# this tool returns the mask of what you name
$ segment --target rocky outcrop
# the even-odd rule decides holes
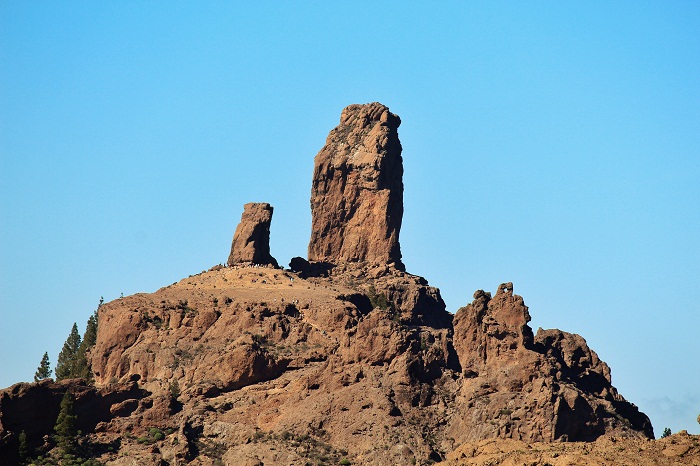
[[[244,205],[244,210],[240,222],[235,231],[228,261],[229,267],[241,264],[254,264],[278,266],[277,262],[270,254],[269,238],[270,234],[270,225],[274,208],[267,203],[249,203]]]
[[[376,305],[389,311],[395,319],[404,324],[411,325],[421,325],[437,328],[451,328],[453,315],[446,311],[446,307],[438,288],[429,286],[427,280],[422,277],[407,273],[392,266],[345,263],[333,267],[327,276],[326,281],[333,283],[340,283],[358,290],[370,298]]]
[[[219,268],[189,278],[151,294],[129,296],[100,307],[100,326],[92,362],[98,384],[130,380],[138,374],[140,386],[154,393],[165,393],[175,380],[182,390],[183,411],[170,420],[178,430],[188,425],[200,426],[189,442],[215,441],[225,445],[233,462],[241,460],[237,455],[260,455],[272,464],[308,460],[308,456],[292,453],[301,439],[314,438],[337,456],[345,449],[355,464],[395,464],[404,462],[438,460],[457,445],[482,439],[499,438],[529,441],[592,440],[604,434],[638,437],[654,436],[648,418],[620,396],[610,382],[610,370],[588,347],[581,337],[556,330],[541,330],[534,336],[529,326],[529,311],[510,283],[501,285],[495,295],[477,290],[473,302],[453,316],[446,312],[438,291],[422,279],[385,265],[340,264],[326,276],[302,278],[300,274],[269,268]],[[286,460],[273,460],[279,450],[290,452]],[[382,445],[403,445],[386,450]]]
[[[290,328],[290,321],[298,318],[298,312],[288,307],[297,295],[297,289],[275,291],[290,282],[291,275],[275,268],[220,268],[187,279],[151,294],[139,294],[114,301],[101,306],[97,341],[92,353],[92,366],[96,382],[100,384],[122,381],[138,373],[142,384],[156,391],[164,391],[172,380],[177,380],[183,389],[204,384],[216,391],[231,390],[278,376],[290,362],[288,357],[270,354],[257,336],[263,335],[269,325],[279,331]],[[290,338],[304,338],[306,329],[299,329],[300,335],[293,333]]]
[[[457,400],[463,416],[453,418],[448,431],[461,442],[496,437],[530,441],[591,441],[604,434],[654,437],[650,419],[621,396],[611,384],[610,369],[587,345],[582,337],[557,330],[539,330],[534,337],[529,325],[530,315],[521,297],[514,294],[512,282],[500,285],[495,296],[481,290],[476,292],[472,303],[458,311],[454,319],[454,344],[462,368],[464,380]]]
[[[456,448],[440,466],[459,466],[528,465],[532,466],[549,465],[587,466],[623,465],[646,466],[696,466],[700,464],[700,435],[690,435],[685,431],[652,442],[643,438],[632,438],[612,437],[599,439],[595,442],[526,442],[507,439],[491,439],[469,442]]]
[[[293,257],[289,271],[271,267],[235,267],[240,264],[277,264],[269,253],[269,227],[273,209],[267,204],[247,204],[235,234],[228,267],[217,266],[156,291],[121,298],[100,306],[97,340],[89,355],[97,389],[79,381],[20,384],[0,393],[0,457],[16,458],[19,431],[25,430],[34,446],[52,429],[64,391],[74,392],[79,423],[90,439],[106,448],[92,450],[113,464],[126,459],[133,464],[351,464],[430,464],[444,459],[460,445],[466,458],[468,445],[495,438],[516,442],[586,441],[609,435],[637,438],[654,437],[649,419],[612,387],[609,367],[589,348],[582,337],[557,330],[531,331],[529,310],[510,282],[500,285],[495,295],[479,289],[472,302],[453,316],[447,312],[439,291],[423,278],[403,271],[398,238],[402,212],[401,149],[396,132],[400,119],[377,103],[347,107],[316,161],[312,194],[313,231],[307,259]]]
[[[309,261],[327,262],[335,264],[345,262],[393,263],[397,269],[403,269],[399,240],[403,211],[403,167],[401,153],[402,149],[397,132],[401,119],[383,105],[376,102],[364,105],[350,105],[342,111],[340,124],[330,132],[325,145],[315,157],[311,197],[312,233],[308,249]]]
[[[365,460],[381,464],[401,464],[410,451],[410,458],[440,458],[438,442],[424,438],[424,430],[438,431],[447,407],[436,391],[455,383],[448,374],[458,373],[457,357],[450,343],[449,315],[435,290],[419,283],[419,279],[398,271],[342,268],[328,276],[305,279],[293,273],[270,268],[220,268],[193,276],[153,293],[130,296],[100,306],[98,337],[91,357],[97,385],[128,380],[138,374],[141,386],[154,393],[165,393],[175,380],[181,388],[183,409],[172,421],[177,429],[188,423],[201,426],[200,437],[211,435],[235,452],[257,439],[257,454],[268,448],[293,450],[290,444],[309,437],[336,449],[351,451],[354,458],[366,449]],[[440,328],[401,323],[405,320],[433,315],[434,320],[444,319]],[[411,442],[405,449],[384,451],[381,446],[400,439]],[[370,290],[366,276],[374,276],[378,288]],[[438,413],[434,417],[423,419],[424,408]],[[311,459],[305,454],[297,457],[303,464]],[[215,425],[231,433],[212,432]],[[443,307],[439,313],[424,303]],[[286,444],[277,437],[286,431]],[[201,406],[213,406],[203,414]],[[258,431],[266,432],[263,438],[256,437]],[[415,425],[406,426],[409,417]]]
[[[19,464],[17,455],[19,433],[24,432],[27,438],[28,446],[33,450],[39,450],[48,442],[47,447],[51,446],[47,436],[53,433],[53,429],[59,413],[61,401],[66,391],[70,391],[75,400],[74,407],[77,418],[77,429],[86,432],[93,432],[100,423],[108,422],[116,417],[130,416],[139,406],[140,401],[150,395],[132,380],[123,384],[107,386],[103,389],[99,390],[79,379],[65,380],[56,383],[51,379],[46,379],[37,383],[20,383],[0,391],[0,465]]]

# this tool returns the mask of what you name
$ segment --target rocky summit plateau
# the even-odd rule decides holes
[[[531,330],[529,309],[511,282],[498,285],[493,292],[477,289],[472,300],[454,314],[448,313],[438,290],[421,277],[407,272],[402,260],[399,238],[403,212],[403,167],[398,130],[401,119],[380,103],[347,106],[315,159],[311,193],[312,231],[306,258],[296,257],[283,269],[270,253],[269,239],[273,208],[267,203],[246,203],[227,261],[155,292],[127,296],[99,306],[97,339],[88,356],[94,380],[73,379],[16,384],[0,392],[0,464],[19,464],[20,432],[26,436],[26,449],[48,458],[59,448],[52,437],[65,392],[72,393],[83,454],[107,465],[305,465],[330,464],[376,465],[479,464],[699,464],[698,436],[679,434],[655,442],[650,420],[612,386],[610,369],[580,336],[559,330]]]

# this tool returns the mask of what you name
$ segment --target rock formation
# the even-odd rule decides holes
[[[383,105],[376,102],[364,105],[350,105],[343,110],[339,125],[329,133],[325,145],[315,157],[311,197],[312,223],[312,233],[308,249],[308,257],[310,261],[337,263],[347,262],[392,263],[399,269],[403,269],[399,240],[403,211],[403,169],[401,153],[402,149],[397,132],[401,119]]]
[[[579,466],[633,465],[638,466],[696,466],[700,464],[700,435],[689,435],[685,430],[671,436],[654,441],[636,438],[609,437],[601,438],[594,442],[527,442],[512,440],[489,439],[465,443],[448,455],[447,460],[440,466],[492,466],[496,465],[517,466],[523,465],[536,466],[556,465]]]
[[[591,441],[608,432],[640,432],[649,437],[653,437],[653,430],[648,418],[621,396],[611,384],[610,369],[587,345],[582,337],[557,330],[539,330],[535,337],[527,324],[530,320],[528,309],[520,296],[513,294],[512,282],[501,284],[495,296],[481,290],[475,293],[473,302],[456,313],[454,320],[454,345],[463,369],[464,380],[458,398],[459,409],[468,416],[453,418],[448,431],[460,441],[497,437],[531,441]]]
[[[241,264],[256,264],[278,266],[277,262],[270,254],[269,238],[270,234],[270,225],[274,208],[269,203],[249,203],[244,205],[244,210],[240,222],[235,231],[228,261],[229,266]]]
[[[80,379],[66,380],[57,383],[49,378],[36,383],[19,383],[0,392],[0,465],[20,464],[17,456],[18,432],[24,432],[28,441],[28,447],[35,451],[51,446],[51,440],[45,436],[52,433],[59,413],[61,401],[66,391],[70,391],[75,400],[76,428],[84,432],[91,432],[118,418],[123,418],[144,410],[144,404],[153,407],[153,399],[148,392],[138,387],[135,380],[129,380],[122,384],[106,387],[100,390]]]
[[[117,465],[128,451],[130,464],[258,465],[307,464],[432,464],[457,451],[466,458],[468,447],[483,453],[483,439],[503,439],[514,442],[591,441],[606,435],[636,439],[654,437],[649,419],[614,390],[609,369],[579,336],[556,330],[531,331],[529,310],[510,282],[500,285],[495,295],[479,289],[472,303],[450,315],[438,291],[423,278],[403,271],[397,239],[401,221],[401,149],[395,132],[400,120],[381,104],[349,106],[316,159],[312,200],[314,230],[309,248],[310,261],[294,257],[290,271],[269,267],[214,267],[156,291],[124,297],[100,306],[97,341],[89,355],[97,389],[76,381],[16,385],[0,393],[0,458],[16,458],[19,434],[24,429],[31,445],[40,445],[53,427],[63,391],[73,390],[86,443],[95,442],[94,454]],[[267,204],[247,204],[234,238],[229,264],[277,264],[269,254],[269,225],[273,209]],[[158,439],[148,432],[161,428]]]

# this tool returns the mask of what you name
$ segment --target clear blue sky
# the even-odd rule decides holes
[[[284,265],[295,255],[305,256],[310,230],[309,198],[313,159],[347,104],[380,101],[403,118],[399,134],[404,147],[405,213],[401,241],[406,267],[440,288],[451,312],[470,302],[475,289],[495,291],[500,282],[511,281],[530,307],[534,326],[579,333],[612,369],[613,385],[651,417],[658,436],[665,427],[699,433],[700,386],[700,2],[444,2],[439,5],[407,2],[237,2],[3,2],[0,10],[0,387],[31,379],[45,350],[53,363],[75,320],[82,329],[100,299],[152,291],[225,260],[244,202],[269,201],[275,208],[270,241],[273,255]]]

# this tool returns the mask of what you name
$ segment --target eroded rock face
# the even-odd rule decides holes
[[[269,238],[270,234],[270,225],[274,208],[267,203],[249,203],[244,205],[244,212],[234,234],[230,253],[227,264],[231,266],[242,264],[257,264],[278,266],[277,262],[270,254]]]
[[[414,325],[422,325],[434,328],[451,328],[453,315],[446,311],[446,307],[438,288],[429,286],[427,280],[422,277],[410,274],[391,266],[384,265],[350,264],[346,263],[333,267],[326,279],[333,283],[340,283],[352,286],[368,296],[380,306],[385,308],[393,313],[394,318],[405,324]]]
[[[403,269],[399,240],[403,211],[402,150],[397,131],[400,124],[400,118],[383,105],[377,102],[364,105],[350,105],[343,110],[339,125],[329,133],[325,146],[316,154],[311,194],[312,230],[308,251],[309,261],[336,263],[348,262],[393,263],[399,269]]]
[[[446,405],[437,390],[455,391],[454,368],[458,367],[450,339],[449,317],[436,289],[419,284],[421,279],[386,267],[344,269],[340,266],[328,277],[303,278],[290,272],[269,268],[220,268],[190,277],[154,293],[129,296],[100,306],[98,337],[91,357],[97,385],[126,380],[139,374],[141,386],[155,393],[167,393],[169,384],[177,380],[182,392],[183,409],[171,422],[185,430],[185,424],[200,426],[199,436],[213,435],[234,454],[256,439],[253,452],[262,458],[266,447],[274,447],[269,459],[270,464],[288,464],[285,459],[274,460],[276,451],[298,451],[292,444],[307,436],[333,446],[333,451],[350,450],[354,464],[410,464],[411,458],[440,458],[438,445],[424,438],[424,430],[437,432],[446,415]],[[384,450],[381,446],[395,443],[399,438],[408,443],[400,451]],[[441,322],[440,329],[415,323],[429,317]],[[297,454],[286,459],[304,464],[311,458]],[[370,275],[377,290],[367,292]],[[427,409],[434,413],[425,419],[421,413]],[[202,406],[215,407],[203,412]]]
[[[530,317],[522,298],[514,294],[512,282],[500,286],[495,296],[481,290],[475,293],[473,302],[456,313],[454,320],[454,344],[462,367],[464,380],[457,401],[463,417],[454,417],[448,430],[461,442],[496,437],[530,441],[591,441],[606,433],[635,437],[641,434],[653,438],[653,430],[649,418],[621,396],[611,384],[610,369],[587,345],[583,337],[558,330],[539,330],[534,337],[528,324]]]
[[[74,405],[78,429],[84,432],[93,432],[99,423],[107,422],[117,417],[130,416],[139,406],[140,401],[148,397],[150,393],[138,387],[135,381],[128,381],[123,384],[108,386],[100,390],[80,379],[72,379],[55,382],[51,379],[46,379],[36,383],[20,383],[0,391],[0,464],[20,464],[17,457],[19,433],[24,432],[29,446],[33,450],[40,450],[46,441],[45,436],[53,433],[53,429],[59,413],[61,401],[66,391],[70,391],[74,398]]]
[[[169,384],[177,380],[182,391],[183,410],[170,419],[174,428],[193,433],[179,445],[213,441],[225,445],[232,462],[241,460],[238,455],[266,458],[272,464],[308,460],[295,446],[308,437],[327,443],[333,455],[346,449],[354,464],[398,464],[439,459],[463,442],[494,438],[534,441],[593,440],[604,434],[637,437],[654,436],[648,418],[620,396],[610,382],[610,370],[579,336],[556,330],[541,330],[533,337],[528,308],[509,282],[500,286],[495,295],[477,290],[473,302],[453,316],[446,312],[438,290],[428,286],[425,280],[385,265],[340,264],[332,268],[327,276],[302,278],[301,274],[269,268],[220,268],[188,278],[154,293],[130,296],[104,304],[100,309],[98,339],[91,356],[97,385],[139,377],[139,384],[154,395],[167,393]],[[275,456],[277,451],[288,451],[286,459]]]

